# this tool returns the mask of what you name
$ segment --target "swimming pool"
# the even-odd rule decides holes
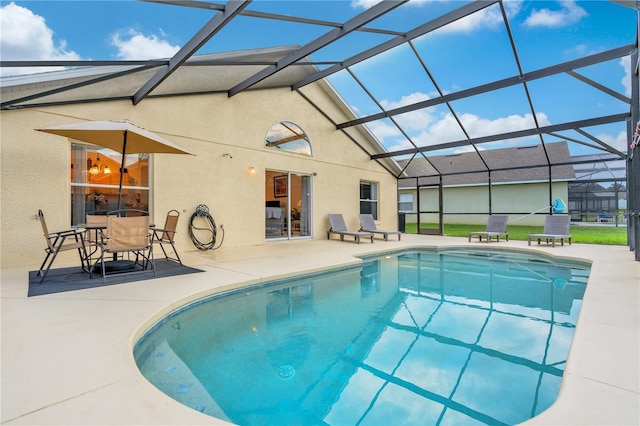
[[[211,297],[178,310],[155,325],[140,340],[134,350],[136,362],[144,376],[167,395],[198,411],[239,424],[514,424],[527,420],[549,407],[557,397],[568,352],[589,272],[589,265],[523,252],[492,250],[449,249],[443,250],[413,250],[366,258],[360,266],[276,282]]]

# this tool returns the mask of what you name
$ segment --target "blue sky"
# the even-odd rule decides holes
[[[4,1],[0,2],[0,56],[2,60],[75,59],[145,59],[170,57],[213,16],[214,11],[133,1]],[[414,40],[414,45],[437,82],[437,89],[427,76],[416,56],[406,44],[351,68],[358,79],[365,83],[378,103],[386,109],[439,96],[438,89],[446,94],[519,74],[498,6],[494,5],[455,23]],[[504,2],[524,73],[635,42],[637,16],[635,10],[607,1],[550,1],[510,0]],[[590,87],[567,75],[562,74],[552,78],[531,82],[529,86],[537,118],[541,126],[629,111],[627,104]],[[471,138],[494,132],[505,132],[532,127],[533,114],[520,86],[454,102],[452,106]],[[238,17],[203,47],[198,54],[296,44],[303,45],[329,31],[328,27],[266,21],[258,26],[255,18]],[[247,9],[339,22],[355,16],[377,2],[368,0],[304,1],[275,1],[255,0]],[[418,146],[462,139],[464,135],[446,105],[397,116],[396,121]],[[367,26],[406,31],[469,2],[458,0],[413,0]],[[316,61],[339,61],[390,39],[388,35],[355,33],[311,56]],[[619,59],[579,70],[581,74],[630,97],[630,62]],[[347,72],[343,71],[328,78],[357,114],[366,115],[381,111]],[[408,148],[411,144],[393,122],[382,120],[367,125],[389,150]],[[626,129],[622,123],[591,129],[594,135],[626,153]],[[572,143],[572,154],[596,152]],[[539,143],[539,139],[531,138],[527,141],[511,141],[515,145]],[[2,76],[25,71],[20,69],[3,68]],[[489,143],[483,149],[499,148],[506,143]],[[566,135],[585,141],[585,136],[569,131]]]

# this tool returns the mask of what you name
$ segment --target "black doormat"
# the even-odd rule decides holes
[[[202,272],[202,270],[185,266],[175,262],[164,259],[156,259],[154,262],[156,269],[156,273],[155,278],[152,270],[141,273],[124,273],[115,275],[107,276],[105,284],[100,273],[94,273],[92,278],[78,266],[69,268],[51,269],[43,283],[39,283],[41,277],[37,276],[37,271],[29,271],[29,284],[28,297],[71,291],[140,281],[158,278],[174,276]]]

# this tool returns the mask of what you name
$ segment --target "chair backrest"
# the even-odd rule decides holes
[[[106,233],[107,238],[106,243],[106,251],[122,251],[143,249],[149,246],[150,242],[149,233],[149,216],[136,216],[124,217],[108,215]]]
[[[507,225],[508,217],[507,215],[492,215],[488,217],[488,219],[486,228],[486,232],[490,232],[505,233]]]
[[[107,220],[107,216],[105,215],[87,215],[86,218],[86,223],[89,225],[105,225],[106,227]]]
[[[342,215],[343,214],[330,214],[328,215],[330,223],[331,229],[331,230],[337,232],[342,232],[347,231],[347,229],[346,224]]]
[[[107,222],[107,215],[86,215],[86,223],[88,227],[93,226],[106,226]],[[98,236],[98,231],[94,232],[88,232],[85,238],[89,243],[97,243],[99,239]]]
[[[50,250],[54,250],[53,242],[51,241],[50,234],[48,230],[44,216],[44,215],[41,209],[39,209],[38,212],[38,217],[41,224],[42,229],[44,237],[46,241],[47,245]]]
[[[168,211],[164,226],[163,228],[164,230],[161,237],[164,240],[169,240],[173,241],[180,213],[176,209]]]
[[[119,210],[114,210],[107,212],[107,216],[118,216],[122,217],[124,216],[128,217],[135,216],[149,216],[149,212],[147,211],[136,209],[117,209]]]
[[[361,214],[359,215],[361,226],[361,228],[365,230],[377,230],[374,219],[372,214]]]
[[[570,225],[570,215],[548,215],[545,219],[544,229],[543,233],[551,235],[569,235]]]
[[[92,214],[88,214],[87,217],[87,222],[86,220],[87,225],[100,226],[107,226],[107,216],[103,215]]]

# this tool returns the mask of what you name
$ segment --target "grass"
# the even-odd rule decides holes
[[[609,245],[627,245],[627,227],[603,226],[571,226],[572,242],[577,243]],[[469,232],[478,231],[483,231],[483,225],[449,224],[444,224],[444,235],[462,237],[467,237]],[[529,226],[509,225],[507,228],[510,240],[527,240],[527,235],[542,232],[542,226]],[[416,234],[416,224],[406,223],[406,233],[412,234]],[[423,224],[424,227],[433,229],[437,226],[431,224],[427,225]]]

